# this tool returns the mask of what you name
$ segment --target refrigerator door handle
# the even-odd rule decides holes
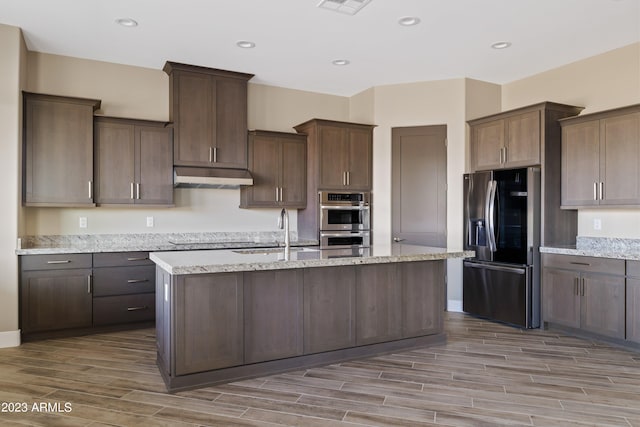
[[[522,267],[512,267],[493,264],[480,263],[476,263],[468,261],[464,261],[463,264],[464,267],[483,269],[491,270],[500,271],[518,274],[522,275],[526,274],[526,268]]]
[[[490,180],[487,187],[487,194],[485,208],[485,215],[487,227],[488,242],[488,247],[491,252],[496,252],[495,224],[494,223],[495,202],[496,186],[496,180]]]

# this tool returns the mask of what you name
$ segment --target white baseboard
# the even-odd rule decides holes
[[[460,300],[448,300],[447,303],[447,311],[452,312],[461,312],[463,311],[462,306],[462,301]]]
[[[20,335],[20,330],[12,331],[0,332],[0,348],[16,347],[20,346],[21,342]]]

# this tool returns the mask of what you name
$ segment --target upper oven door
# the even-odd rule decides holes
[[[370,211],[369,206],[321,206],[320,211],[320,230],[325,231],[361,231],[370,229]]]

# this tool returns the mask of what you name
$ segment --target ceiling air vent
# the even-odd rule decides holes
[[[326,9],[350,15],[354,15],[370,2],[372,0],[321,0],[317,6]]]

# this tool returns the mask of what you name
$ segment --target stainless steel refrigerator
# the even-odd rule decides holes
[[[464,175],[464,248],[476,251],[476,257],[463,262],[463,311],[478,316],[528,328],[540,327],[540,259],[539,254],[540,232],[540,167],[481,172]]]

